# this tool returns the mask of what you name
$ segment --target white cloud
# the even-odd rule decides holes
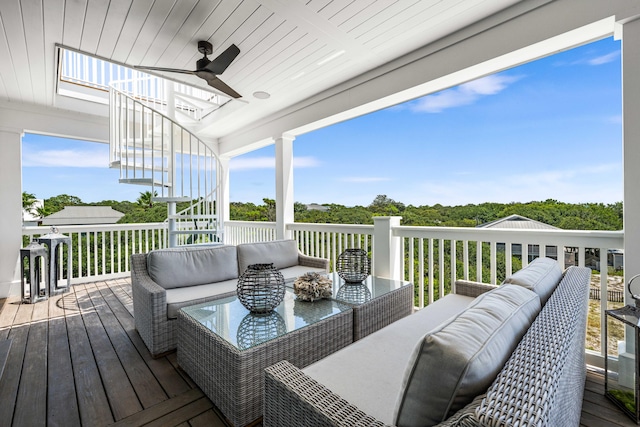
[[[23,167],[58,167],[60,168],[69,167],[92,168],[90,167],[107,168],[109,160],[104,150],[86,150],[52,150],[30,151],[25,151],[23,157]]]
[[[235,158],[230,161],[230,169],[238,171],[239,170],[268,169],[275,169],[275,157],[255,157],[253,158]],[[317,167],[322,164],[314,157],[307,156],[305,157],[294,157],[294,168],[306,168]]]
[[[377,182],[390,181],[390,179],[389,178],[381,177],[345,177],[338,180],[342,182],[359,183],[368,183]]]
[[[484,77],[441,92],[423,97],[414,102],[410,105],[410,109],[415,112],[438,113],[450,108],[471,104],[475,102],[483,96],[494,95],[502,91],[511,84],[520,79],[520,77],[497,74]]]
[[[621,53],[619,50],[610,53],[593,58],[587,61],[588,64],[594,66],[601,65],[612,62],[618,58],[618,56],[619,58]]]

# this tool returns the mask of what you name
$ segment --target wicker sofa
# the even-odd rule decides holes
[[[282,273],[286,281],[291,280],[308,271],[328,272],[329,260],[306,256],[299,252],[295,240],[280,240],[276,241],[245,244],[235,246],[226,245],[208,246],[188,246],[177,248],[155,250],[145,254],[135,254],[131,256],[131,275],[135,326],[147,347],[153,356],[157,357],[176,348],[175,326],[178,310],[183,307],[207,301],[234,295],[236,291],[238,277],[249,265],[259,263],[273,263]]]
[[[266,369],[264,401],[264,426],[270,426],[431,426],[579,426],[585,374],[584,349],[590,269],[572,266],[563,273],[556,261],[544,258],[536,260],[498,286],[467,282],[456,282],[456,291],[421,310],[394,323],[303,369],[283,361]]]

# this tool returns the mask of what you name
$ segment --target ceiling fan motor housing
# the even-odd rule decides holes
[[[204,55],[208,55],[212,54],[213,50],[212,44],[210,42],[206,41],[198,41],[198,51]]]
[[[202,70],[211,62],[206,56],[198,60],[196,64],[197,64],[196,70]]]

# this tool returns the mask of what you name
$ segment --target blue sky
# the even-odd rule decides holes
[[[378,193],[411,205],[458,205],[487,202],[524,202],[551,198],[570,203],[595,202],[611,203],[622,200],[622,159],[620,42],[606,39],[527,64],[425,97],[297,137],[294,143],[294,200],[304,203],[336,203],[349,206],[370,204]],[[75,195],[87,203],[107,199],[134,200],[145,187],[118,183],[117,171],[108,169],[107,145],[26,134],[23,141],[23,189],[42,199],[63,193]],[[230,201],[261,203],[264,197],[275,198],[275,149],[271,146],[233,159],[231,163]]]

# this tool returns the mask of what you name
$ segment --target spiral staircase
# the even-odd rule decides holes
[[[192,130],[202,118],[228,100],[224,96],[142,74],[131,80],[110,82],[110,167],[120,169],[120,183],[141,185],[150,188],[153,202],[167,203],[168,243],[171,247],[189,244],[222,242],[222,222],[218,210],[220,174],[219,160],[211,147],[195,135]]]

